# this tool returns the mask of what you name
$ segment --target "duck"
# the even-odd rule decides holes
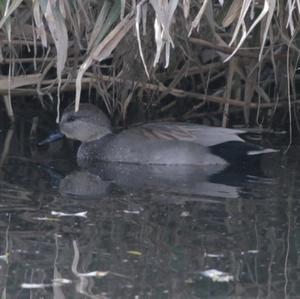
[[[227,165],[243,163],[265,154],[273,153],[275,150],[258,146],[247,142],[239,136],[246,132],[243,130],[209,126],[192,123],[178,122],[151,122],[133,126],[118,133],[114,133],[109,117],[95,105],[88,103],[81,103],[77,113],[72,105],[66,108],[62,115],[59,125],[60,132],[70,139],[77,140],[81,142],[77,152],[77,161],[94,161],[162,165],[189,165],[198,166],[221,165]]]

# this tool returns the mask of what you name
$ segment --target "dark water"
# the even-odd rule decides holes
[[[299,147],[293,146],[287,155],[278,154],[262,161],[260,167],[221,170],[173,167],[148,167],[113,165],[94,165],[85,170],[77,166],[66,142],[56,143],[47,148],[38,149],[30,145],[28,134],[18,127],[13,131],[1,130],[0,136],[0,298],[168,298],[300,298],[299,258],[300,246],[300,194]]]

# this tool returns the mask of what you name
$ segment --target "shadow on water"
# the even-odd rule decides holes
[[[282,162],[279,156],[263,159],[260,169],[248,169],[201,169],[190,167],[163,167],[110,164],[76,166],[64,143],[57,143],[46,150],[35,150],[19,132],[1,131],[0,136],[0,214],[0,293],[8,298],[283,298],[300,297],[299,278],[299,209],[300,181],[298,147],[293,147]]]

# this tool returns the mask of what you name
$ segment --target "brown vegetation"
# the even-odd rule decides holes
[[[104,102],[109,113],[125,120],[129,105],[133,103],[152,117],[187,120],[198,120],[206,116],[217,116],[223,126],[227,126],[231,117],[236,117],[247,126],[255,122],[259,125],[270,125],[275,112],[284,111],[280,115],[291,121],[298,107],[297,90],[299,50],[297,37],[299,29],[300,2],[293,0],[284,1],[268,0],[241,0],[213,1],[173,0],[111,1],[75,0],[53,1],[15,1],[1,0],[0,5],[0,51],[1,68],[0,91],[4,98],[8,115],[13,118],[12,96],[20,94],[54,97],[60,106],[60,93],[74,90],[77,108],[82,89],[95,90]]]

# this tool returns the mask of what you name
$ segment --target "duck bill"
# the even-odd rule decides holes
[[[58,140],[62,139],[65,135],[60,132],[57,132],[50,134],[47,138],[38,143],[38,146],[42,146],[48,144],[49,144]]]

